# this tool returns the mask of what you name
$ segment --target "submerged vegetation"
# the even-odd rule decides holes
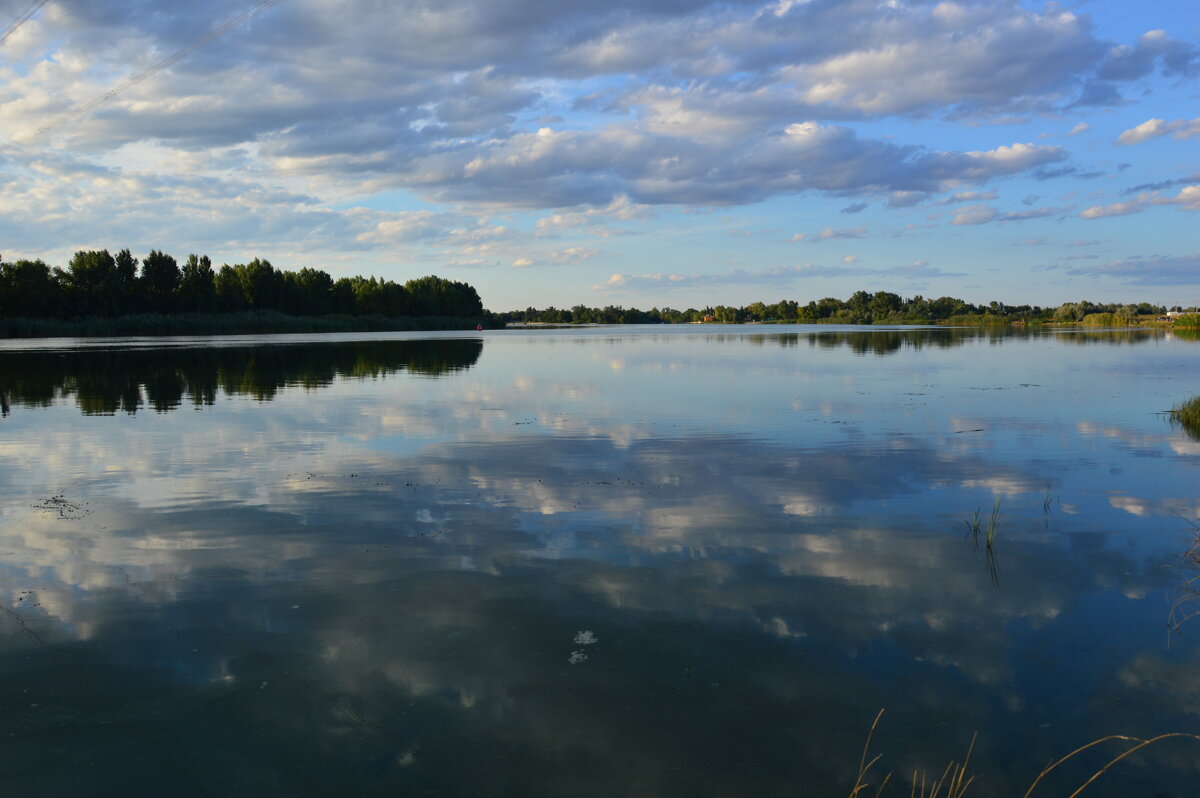
[[[13,337],[56,335],[189,334],[463,328],[481,323],[486,315],[477,291],[467,284],[430,275],[403,283],[359,276],[338,278],[318,269],[280,270],[264,259],[215,268],[207,256],[190,255],[181,267],[173,257],[155,249],[140,262],[125,248],[114,255],[107,250],[77,251],[66,268],[51,267],[39,260],[0,261],[0,336]]]
[[[655,307],[648,311],[618,306],[595,308],[579,305],[566,309],[551,307],[540,309],[530,308],[498,314],[499,320],[510,323],[558,324],[733,323],[936,324],[968,326],[1033,325],[1051,323],[1114,326],[1138,326],[1155,323],[1167,312],[1166,308],[1149,304],[1096,304],[1085,300],[1054,307],[1010,305],[997,301],[978,305],[953,297],[927,298],[917,295],[907,299],[885,290],[873,293],[859,290],[845,300],[828,297],[803,304],[793,300],[785,300],[772,304],[757,302],[741,307],[720,305],[682,310]]]

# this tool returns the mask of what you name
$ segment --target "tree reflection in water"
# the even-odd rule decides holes
[[[121,411],[132,414],[143,407],[166,413],[186,403],[198,407],[213,404],[219,393],[269,401],[284,387],[323,388],[340,378],[365,379],[403,372],[434,378],[472,368],[482,352],[483,341],[472,337],[423,340],[390,340],[217,347],[179,347],[146,349],[96,348],[55,351],[0,352],[0,394],[4,416],[13,406],[46,407],[71,397],[85,415],[110,415]]]

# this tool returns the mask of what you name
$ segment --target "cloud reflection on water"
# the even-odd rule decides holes
[[[948,425],[942,435],[760,436],[735,430],[678,430],[673,436],[634,420],[605,385],[586,401],[608,404],[607,415],[574,412],[578,389],[536,393],[546,404],[528,410],[502,390],[434,392],[431,398],[337,378],[325,394],[243,413],[230,397],[197,414],[179,413],[71,433],[58,417],[11,416],[34,425],[3,451],[4,461],[45,459],[45,474],[79,476],[66,494],[82,511],[67,517],[37,507],[39,486],[11,476],[0,534],[5,613],[0,614],[0,659],[6,674],[0,736],[11,741],[6,783],[41,795],[80,794],[79,771],[106,786],[133,772],[143,787],[225,794],[441,791],[505,795],[731,795],[845,791],[870,720],[881,705],[890,709],[878,743],[899,769],[917,761],[937,769],[979,729],[980,795],[1001,794],[1029,781],[1029,769],[1101,732],[1158,733],[1194,717],[1191,682],[1170,676],[1190,661],[1191,651],[1159,649],[1171,556],[1162,539],[1136,547],[1132,537],[1151,538],[1162,518],[1132,515],[1106,499],[1080,516],[1045,515],[1041,498],[1049,481],[1062,491],[1094,473],[1074,452],[998,459],[1011,425],[979,413],[990,429],[970,442]],[[1004,496],[1000,590],[990,584],[982,554],[963,538],[963,519],[993,496]],[[1155,783],[1188,785],[1195,762],[1175,760]],[[585,661],[569,663],[581,628],[595,633]],[[390,425],[411,447],[379,442],[376,432]],[[1142,697],[1179,689],[1180,705]],[[554,376],[539,370],[528,384],[546,387]],[[118,452],[117,472],[94,467]]]
[[[22,615],[56,651],[86,644],[89,657],[112,658],[112,645],[148,646],[152,678],[211,685],[203,690],[240,702],[250,683],[282,684],[283,696],[253,696],[254,707],[305,728],[304,714],[344,703],[388,733],[354,733],[412,742],[395,755],[410,764],[388,776],[407,784],[407,767],[428,768],[427,757],[456,759],[454,739],[475,739],[470,727],[504,725],[503,755],[541,770],[528,790],[554,793],[543,757],[570,738],[591,777],[612,788],[599,763],[631,750],[656,792],[668,788],[650,777],[669,762],[693,762],[707,744],[674,728],[686,751],[639,736],[612,750],[631,722],[650,736],[661,705],[670,667],[724,685],[700,691],[712,705],[682,713],[701,723],[729,723],[719,690],[732,694],[795,736],[792,765],[770,758],[771,779],[819,771],[820,752],[807,741],[821,729],[781,714],[786,705],[803,716],[827,696],[856,696],[836,727],[891,699],[872,686],[888,674],[916,680],[897,715],[997,726],[984,694],[1003,706],[1015,724],[1045,717],[1051,706],[1031,707],[1011,651],[1020,638],[1013,623],[1037,630],[1065,618],[1090,624],[1078,597],[1110,586],[1145,591],[1159,587],[1153,566],[1110,551],[1070,551],[1029,523],[1005,543],[1006,590],[996,593],[947,512],[925,519],[853,513],[851,507],[938,485],[966,484],[986,463],[941,458],[921,448],[797,453],[752,440],[711,438],[614,445],[611,441],[543,438],[451,445],[404,462],[357,460],[354,474],[297,477],[273,486],[259,507],[240,502],[157,510],[115,499],[98,503],[87,519],[37,518],[3,540],[10,561],[27,563],[21,578],[10,570],[8,582],[34,589],[42,606]],[[607,643],[586,661],[629,690],[627,714],[605,719],[559,671],[572,645],[566,629],[593,626]],[[436,719],[430,736],[376,714],[405,695]],[[209,637],[204,651],[163,654],[172,628]],[[780,728],[754,732],[736,722],[737,734],[778,754]],[[304,685],[277,671],[287,663],[324,691],[294,702]],[[829,512],[799,517],[787,511],[798,495]],[[152,627],[129,627],[145,611],[164,617]],[[731,763],[716,758],[705,778],[720,779]],[[567,700],[585,713],[572,718],[558,703]],[[822,752],[849,764],[846,750]],[[477,763],[480,779],[497,772]],[[766,756],[741,749],[751,763]]]

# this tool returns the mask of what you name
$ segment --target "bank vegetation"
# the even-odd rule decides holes
[[[265,258],[215,268],[207,256],[191,255],[181,264],[168,254],[154,250],[139,261],[125,248],[112,255],[108,250],[76,251],[66,268],[52,267],[40,260],[0,261],[0,336],[199,334],[472,328],[488,318],[478,294],[471,285],[434,276],[417,278],[402,284],[373,277],[334,277],[314,267],[291,271],[277,269]]]
[[[965,326],[1055,324],[1080,324],[1096,326],[1139,326],[1163,323],[1168,308],[1143,302],[1136,304],[1073,302],[1056,306],[1010,305],[996,301],[978,305],[953,297],[928,298],[918,295],[908,298],[886,291],[872,293],[859,290],[845,300],[828,297],[802,304],[791,299],[771,304],[756,302],[742,307],[719,305],[679,310],[668,307],[655,307],[648,311],[618,306],[595,308],[579,305],[569,308],[530,308],[498,314],[499,320],[508,323],[577,324],[661,323],[670,324],[709,322],[715,323],[888,324],[944,324]],[[1184,316],[1174,322],[1175,326],[1200,326],[1200,316]]]

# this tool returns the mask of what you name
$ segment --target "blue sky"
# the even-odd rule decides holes
[[[552,305],[696,306],[846,296],[859,289],[1044,305],[1079,300],[1200,304],[1200,10],[1176,0],[1041,3],[788,0],[770,2],[479,0],[380,3],[374,0],[283,0],[161,70],[154,67],[258,5],[254,0],[50,0],[14,28],[36,1],[0,0],[0,186],[0,253],[62,264],[83,247],[206,253],[217,263],[267,257],[279,268],[321,267],[335,274],[375,274],[400,281],[430,273],[470,282],[493,310]]]

